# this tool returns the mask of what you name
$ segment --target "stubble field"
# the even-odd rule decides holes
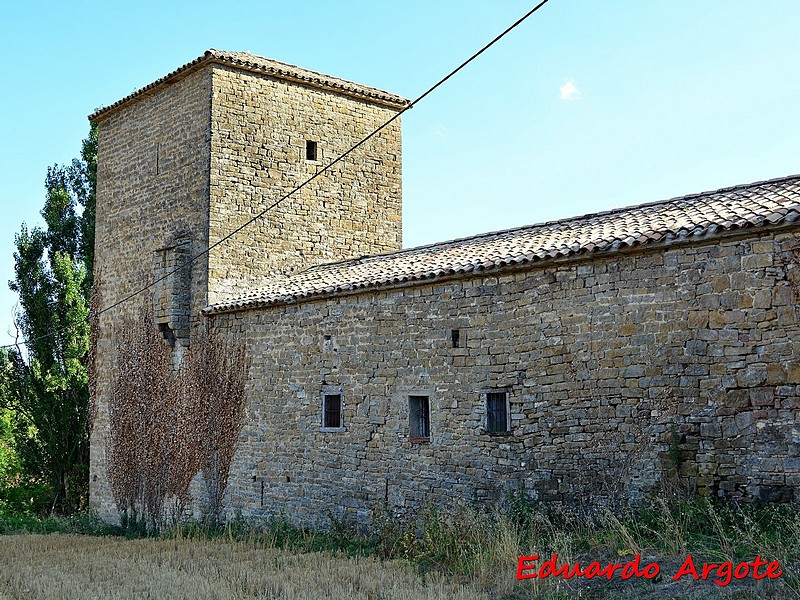
[[[188,523],[156,533],[108,526],[90,515],[68,519],[0,518],[0,599],[270,599],[293,600],[341,599],[368,600],[464,599],[543,600],[641,598],[693,600],[715,598],[748,600],[800,598],[800,513],[794,507],[741,507],[698,500],[657,503],[654,508],[618,518],[609,511],[592,513],[512,502],[505,511],[483,512],[465,506],[448,512],[431,508],[404,522],[387,516],[377,519],[377,532],[365,538],[333,522],[331,531],[317,532],[297,528],[284,521],[258,522],[240,521],[214,526]],[[555,554],[558,567],[584,570],[577,576],[516,579],[519,556],[536,555],[539,569]],[[658,576],[622,578],[622,572],[589,577],[585,573],[634,560],[637,566],[658,565]],[[690,555],[700,572],[704,563],[721,565],[703,581],[686,576],[674,578]],[[783,571],[778,578],[757,577],[745,564],[758,559],[762,576],[771,560]],[[731,576],[736,566],[746,571],[738,578]]]
[[[250,543],[213,540],[100,538],[87,536],[53,534],[0,536],[0,599],[54,599],[92,598],[115,599],[271,599],[302,600],[323,598],[362,599],[482,599],[490,596],[473,587],[460,585],[436,575],[419,576],[412,566],[402,561],[381,561],[375,558],[334,556],[322,553],[294,553]]]

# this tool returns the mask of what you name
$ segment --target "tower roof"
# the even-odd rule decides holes
[[[108,106],[97,110],[88,117],[92,121],[98,121],[141,97],[150,95],[159,88],[170,84],[209,64],[218,64],[253,72],[312,87],[342,94],[374,103],[394,108],[401,109],[408,105],[409,100],[389,92],[320,73],[271,59],[244,52],[232,52],[210,49],[202,55],[170,73],[139,89],[127,96]]]

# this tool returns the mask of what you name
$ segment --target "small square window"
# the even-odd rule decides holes
[[[507,392],[488,392],[486,395],[486,431],[489,433],[508,433],[510,429],[509,423],[508,396]]]
[[[412,441],[423,441],[430,439],[430,419],[429,400],[428,396],[409,396],[409,436]]]
[[[317,141],[307,140],[306,143],[306,159],[312,161],[316,161],[318,158],[318,154]]]
[[[329,429],[343,429],[343,403],[341,394],[325,393],[323,395],[322,418],[322,428],[326,430]]]

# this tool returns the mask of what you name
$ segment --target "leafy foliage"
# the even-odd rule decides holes
[[[91,536],[123,536],[130,537],[127,532],[120,527],[107,524],[100,519],[96,514],[89,512],[77,513],[68,517],[53,516],[47,517],[41,517],[33,515],[19,514],[8,515],[0,513],[0,535],[37,534],[51,534],[55,533]]]
[[[12,414],[9,410],[4,409],[0,409],[0,489],[4,489],[11,486],[17,479],[21,470],[19,462],[19,458],[14,449],[13,445]]]
[[[48,169],[46,180],[47,197],[41,213],[46,227],[29,229],[24,223],[16,238],[15,279],[8,284],[19,296],[19,310],[16,320],[20,342],[16,349],[0,354],[0,407],[6,410],[13,438],[13,446],[28,484],[42,486],[49,490],[49,510],[68,513],[84,506],[88,482],[88,404],[89,297],[92,279],[96,177],[97,132],[94,125],[82,146],[81,158],[68,167],[54,166]]]

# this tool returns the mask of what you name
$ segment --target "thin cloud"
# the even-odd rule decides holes
[[[576,99],[580,97],[580,92],[575,84],[572,80],[568,80],[564,85],[559,88],[560,96],[560,100],[571,100]]]

